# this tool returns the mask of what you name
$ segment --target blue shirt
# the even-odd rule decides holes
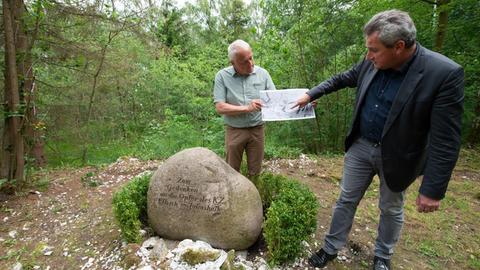
[[[397,70],[390,69],[384,70],[378,70],[367,91],[363,106],[362,107],[360,117],[360,136],[372,142],[380,142],[385,123],[395,98],[409,68],[410,64],[417,53],[418,48],[411,58]]]

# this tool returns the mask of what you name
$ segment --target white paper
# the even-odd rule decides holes
[[[284,89],[280,90],[272,90],[260,91],[260,98],[262,101],[262,121],[275,121],[298,120],[315,118],[314,108],[310,103],[302,109],[296,108],[292,109],[296,102],[308,89]]]

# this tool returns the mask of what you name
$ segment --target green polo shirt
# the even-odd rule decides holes
[[[214,89],[214,102],[225,102],[234,105],[248,105],[254,99],[260,99],[259,90],[275,90],[275,86],[268,72],[261,67],[255,66],[253,72],[247,76],[238,75],[232,65],[219,71],[215,76]],[[225,125],[227,125],[238,128],[251,127],[257,126],[263,124],[261,112],[250,112],[233,116],[223,115]]]

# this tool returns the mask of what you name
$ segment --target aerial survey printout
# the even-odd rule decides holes
[[[314,108],[310,103],[306,106],[300,109],[298,107],[292,108],[295,104],[298,98],[305,93],[309,89],[284,89],[280,90],[272,90],[260,91],[260,98],[262,101],[262,117],[263,121],[276,121],[297,120],[315,118]]]

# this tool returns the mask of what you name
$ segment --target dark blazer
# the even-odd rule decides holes
[[[440,199],[444,197],[452,171],[458,158],[461,140],[460,134],[464,95],[464,72],[461,66],[444,56],[424,48],[417,43],[418,51],[410,66],[393,103],[385,124],[381,140],[381,148],[384,174],[387,185],[392,191],[399,192],[405,190],[420,174],[424,175],[420,189],[420,193],[431,198]],[[347,71],[336,75],[313,88],[307,93],[313,100],[323,95],[348,87],[357,87],[355,107],[351,126],[345,141],[346,152],[358,136],[358,128],[361,108],[369,86],[377,71],[371,61],[364,60]]]

